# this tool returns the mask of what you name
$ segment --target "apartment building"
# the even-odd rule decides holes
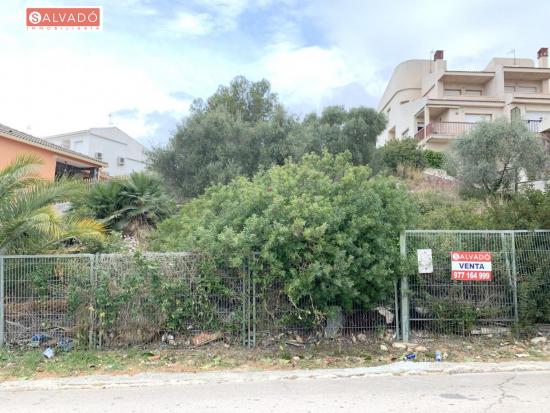
[[[477,122],[493,120],[498,117],[523,120],[533,132],[550,132],[550,69],[548,65],[548,48],[541,48],[537,54],[537,65],[532,59],[522,58],[492,58],[483,71],[470,71],[448,70],[443,50],[436,51],[432,60],[411,60],[403,62],[396,67],[377,109],[388,117],[388,127],[378,138],[377,144],[381,146],[390,140],[411,137],[416,138],[421,147],[441,151],[458,135],[474,126]]]
[[[67,149],[83,153],[93,158],[107,163],[108,165],[104,171],[111,176],[125,176],[134,172],[143,171],[146,167],[146,162],[145,147],[123,131],[117,127],[103,127],[64,133],[43,138],[47,141]]]

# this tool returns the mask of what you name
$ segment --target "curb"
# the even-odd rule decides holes
[[[15,391],[62,390],[77,389],[166,386],[234,383],[297,380],[341,379],[350,378],[364,378],[380,376],[402,375],[463,374],[507,372],[550,372],[550,362],[536,362],[470,363],[399,362],[381,366],[362,368],[305,370],[228,372],[180,373],[141,373],[134,375],[104,376],[88,376],[30,380],[26,381],[19,380],[0,382],[0,392]]]

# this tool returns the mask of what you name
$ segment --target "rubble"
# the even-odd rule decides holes
[[[195,347],[203,346],[204,345],[218,340],[222,338],[223,334],[219,331],[217,332],[210,333],[206,332],[202,332],[194,336],[191,340],[191,344]]]
[[[547,338],[543,336],[537,336],[539,337],[535,337],[529,341],[533,344],[537,345],[539,344],[543,344],[547,342]]]

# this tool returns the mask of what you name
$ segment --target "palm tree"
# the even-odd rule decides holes
[[[134,172],[128,177],[97,184],[92,189],[84,205],[76,206],[76,210],[90,212],[98,219],[102,220],[108,227],[129,235],[136,235],[143,229],[154,227],[156,223],[170,214],[174,207],[174,203],[164,190],[162,181],[155,175],[142,172]]]
[[[79,218],[62,213],[55,208],[56,203],[70,200],[82,195],[85,188],[81,182],[65,179],[51,182],[39,177],[37,173],[42,162],[38,157],[31,155],[23,155],[17,157],[12,163],[0,171],[0,254],[17,253],[44,253],[68,248],[68,243],[80,237],[102,237],[103,227],[101,223],[89,218]]]

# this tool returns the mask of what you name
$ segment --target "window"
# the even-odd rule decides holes
[[[512,121],[517,121],[521,120],[521,111],[519,107],[516,107],[511,110],[511,117]]]
[[[516,85],[518,86],[512,85],[505,85],[504,90],[511,93],[515,92],[519,93],[532,94],[537,93],[537,87],[535,86],[526,86]]]
[[[401,101],[400,104],[403,105],[409,103],[409,100],[403,100],[405,101]]]
[[[524,93],[533,94],[537,92],[537,88],[534,86],[516,86],[516,92],[520,93]]]
[[[459,89],[445,89],[444,91],[446,96],[460,96],[461,92]]]
[[[471,123],[476,123],[486,121],[491,121],[492,115],[490,114],[465,114],[465,121]]]
[[[466,89],[464,94],[467,96],[481,96],[482,94],[482,90],[474,89]]]

